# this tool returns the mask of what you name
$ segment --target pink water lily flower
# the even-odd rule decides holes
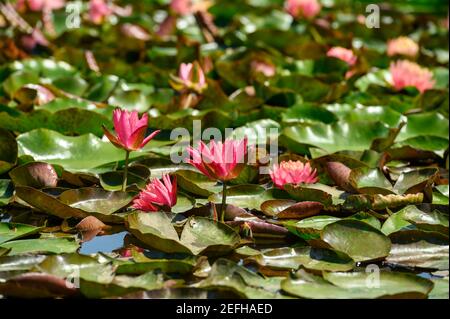
[[[132,207],[146,212],[154,212],[158,211],[163,210],[167,211],[177,203],[177,182],[174,176],[172,180],[168,174],[164,174],[162,177],[162,181],[158,179],[154,179],[147,185],[145,189],[140,192],[137,198],[134,199]]]
[[[279,164],[274,164],[270,171],[270,175],[273,182],[276,187],[283,189],[285,184],[293,184],[297,185],[303,183],[311,184],[318,182],[317,171],[311,167],[309,163],[304,163],[300,161],[294,161],[290,160],[288,161],[284,161]]]
[[[63,8],[65,4],[65,0],[18,0],[16,5],[19,10],[24,10],[27,6],[31,11],[35,11],[37,12],[47,10],[51,11],[53,10],[57,10]]]
[[[100,24],[109,16],[113,13],[113,10],[105,0],[90,0],[89,7],[89,17],[91,22],[95,24]]]
[[[186,15],[191,13],[192,11],[192,0],[172,0],[170,4],[170,7],[172,11],[180,15]]]
[[[329,57],[333,57],[341,60],[345,62],[350,66],[354,66],[355,65],[357,61],[357,57],[353,52],[352,50],[341,47],[332,47],[332,48],[328,50],[327,55]]]
[[[161,131],[159,130],[155,131],[146,138],[145,135],[148,125],[148,115],[144,114],[140,120],[137,111],[130,112],[118,108],[114,110],[113,117],[114,127],[117,135],[113,134],[103,126],[104,133],[107,137],[116,147],[121,148],[129,152],[138,150],[142,148]]]
[[[239,140],[226,139],[224,142],[216,142],[213,140],[207,145],[201,141],[196,149],[189,146],[187,150],[191,157],[185,161],[197,168],[201,173],[214,180],[218,180],[225,182],[238,177],[244,167],[244,161],[248,151],[247,146],[247,139]]]
[[[407,87],[415,87],[421,93],[433,88],[435,84],[435,80],[433,78],[433,73],[429,70],[413,62],[406,60],[400,60],[395,62],[391,63],[390,67],[391,83],[396,90],[401,90]]]
[[[392,39],[388,41],[387,46],[387,52],[388,56],[402,55],[411,57],[415,57],[418,53],[419,51],[419,47],[417,43],[408,37],[404,36],[402,36],[395,39]]]
[[[211,1],[205,0],[172,0],[170,4],[170,9],[175,13],[182,16],[192,14],[196,12],[206,12],[209,7],[210,5],[211,7]]]
[[[275,66],[271,63],[265,61],[259,60],[253,60],[250,65],[252,71],[256,73],[260,73],[267,77],[271,77],[275,76],[276,72],[276,70]]]
[[[171,83],[174,88],[180,91],[185,90],[191,90],[195,92],[200,94],[207,88],[207,84],[206,79],[204,72],[198,62],[192,63],[182,63],[179,68],[178,77],[172,77],[172,81]]]
[[[316,16],[321,10],[321,6],[318,0],[286,0],[285,5],[285,9],[289,14],[295,18],[302,17],[310,19]]]

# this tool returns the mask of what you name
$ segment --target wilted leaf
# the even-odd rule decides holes
[[[308,217],[319,214],[324,207],[323,203],[310,201],[305,201],[297,203],[295,201],[285,200],[270,200],[265,202],[261,205],[261,209],[266,215],[280,219],[299,219]]]
[[[9,279],[5,282],[0,283],[0,294],[11,297],[26,298],[44,298],[67,297],[73,297],[78,295],[78,289],[71,283],[61,278],[52,275],[41,273],[37,273],[29,272],[31,273],[22,274]]]
[[[39,162],[30,162],[15,168],[9,172],[11,179],[16,186],[27,186],[35,188],[55,187],[57,186],[58,178],[57,172],[55,170],[50,164]]]

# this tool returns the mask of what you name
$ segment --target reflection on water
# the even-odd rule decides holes
[[[3,214],[5,215],[0,215],[0,222],[10,222],[12,217],[8,214]]]
[[[431,273],[423,272],[421,273],[419,273],[418,276],[419,276],[426,279],[436,279],[443,278],[442,276],[438,276]]]
[[[96,253],[101,252],[107,253],[122,247],[125,243],[123,241],[127,231],[122,232],[110,235],[98,236],[90,241],[86,242],[81,245],[80,254],[92,254]]]

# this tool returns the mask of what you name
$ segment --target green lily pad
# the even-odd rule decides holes
[[[66,92],[73,94],[73,95],[82,96],[88,87],[88,83],[82,78],[78,76],[66,76],[62,77],[59,77],[51,82],[56,87]]]
[[[16,223],[12,223],[0,222],[0,244],[2,244],[9,241],[14,240],[31,235],[35,234],[39,232],[41,228],[23,224]]]
[[[231,137],[235,139],[240,139],[247,138],[248,142],[248,145],[259,144],[263,144],[267,143],[267,141],[275,139],[278,137],[278,133],[280,128],[280,124],[275,121],[271,119],[264,119],[248,123],[245,125],[237,128],[233,130]]]
[[[412,242],[408,244],[393,244],[389,256],[386,257],[386,262],[395,266],[412,267],[430,269],[444,270],[449,269],[449,245],[439,244],[424,240],[421,240],[416,242]]]
[[[150,170],[146,167],[142,165],[133,165],[128,168],[127,183],[127,187],[134,185],[141,189],[145,188],[146,185],[150,177]],[[109,171],[111,172],[106,172],[99,175],[100,182],[102,187],[106,190],[111,191],[120,191],[122,188],[124,171]]]
[[[195,207],[196,203],[197,200],[195,198],[188,195],[180,191],[177,194],[177,203],[171,208],[171,212],[176,213],[184,213],[190,210]]]
[[[50,274],[63,278],[68,278],[74,280],[84,279],[84,280],[102,283],[109,283],[113,278],[113,273],[114,269],[113,266],[106,263],[101,263],[95,258],[90,256],[73,253],[67,254],[51,255],[46,258],[33,269],[38,271]]]
[[[332,272],[324,274],[324,278],[301,271],[298,273],[299,279],[285,279],[282,283],[282,289],[287,292],[301,298],[324,299],[328,298],[337,299],[363,299],[386,298],[426,298],[433,287],[433,283],[429,280],[410,274],[382,271],[378,274],[361,272],[345,273]]]
[[[80,245],[74,240],[65,238],[40,238],[38,239],[26,239],[10,241],[6,243],[1,244],[0,248],[1,247],[12,250],[7,254],[10,256],[32,253],[54,254],[71,253],[76,252]]]
[[[438,170],[434,168],[423,168],[421,169],[415,170],[404,173],[400,176],[394,186],[394,190],[399,194],[416,193],[420,192],[428,186],[432,184],[436,178],[438,173]]]
[[[86,134],[91,133],[97,136],[103,136],[103,131],[99,123],[104,124],[109,127],[112,123],[109,118],[93,109],[86,107],[74,107],[74,103],[70,101],[69,107],[54,111],[46,105],[34,110],[30,112],[21,112],[16,109],[0,106],[0,128],[3,128],[23,133],[37,129],[47,129],[56,131],[62,134]]]
[[[165,252],[174,253],[186,253],[196,255],[203,253],[222,254],[230,251],[239,243],[240,237],[234,230],[224,224],[215,222],[209,219],[201,217],[192,217],[186,220],[180,236],[178,234],[170,220],[165,213],[160,212],[150,213],[135,212],[127,216],[127,227],[131,233],[148,246]]]
[[[240,266],[229,260],[221,258],[214,263],[208,277],[194,286],[201,288],[226,290],[231,291],[245,298],[269,299],[280,298],[284,297],[279,293],[281,278],[265,278],[241,266]]]
[[[96,299],[117,296],[121,296],[143,290],[152,290],[164,288],[164,281],[163,277],[153,272],[149,272],[136,277],[126,276],[115,276],[110,282],[106,283],[102,282],[100,283],[93,281],[81,280],[80,285],[80,290],[83,295],[88,298],[92,298]]]
[[[0,256],[0,272],[20,272],[29,270],[43,261],[47,257],[44,255],[27,255],[7,256]]]
[[[363,106],[344,108],[344,110],[340,104],[333,104],[326,107],[330,111],[331,111],[338,116],[340,120],[351,122],[372,121],[379,121],[393,128],[398,126],[402,121],[407,119],[400,113],[396,111],[389,107],[377,106]]]
[[[430,112],[426,113],[414,114],[408,116],[407,123],[400,131],[394,142],[404,145],[409,145],[412,147],[428,150],[442,150],[448,147],[448,136],[449,126],[448,119],[436,112]]]
[[[340,218],[331,216],[323,215],[315,216],[306,218],[297,222],[289,221],[283,224],[288,228],[289,231],[306,240],[315,239],[320,239],[320,233],[323,228],[327,225],[340,220]]]
[[[329,206],[333,204],[338,204],[344,201],[339,198],[344,192],[332,187],[318,183],[313,184],[304,184],[296,185],[288,184],[284,186],[284,189],[295,199],[299,201],[314,201],[322,203],[325,206]]]
[[[449,205],[449,185],[439,185],[435,187],[436,191],[437,192],[433,192],[433,204],[442,205]]]
[[[299,103],[301,104],[296,104],[285,111],[282,115],[282,122],[292,124],[308,122],[321,122],[329,124],[337,120],[336,116],[331,112],[322,107],[313,104],[305,103]]]
[[[16,189],[16,195],[21,199],[30,205],[48,214],[56,216],[62,219],[65,219],[73,217],[78,218],[83,218],[88,216],[85,212],[79,209],[73,208],[69,206],[64,204],[56,198],[42,191],[26,186],[17,186]]]
[[[307,76],[297,74],[295,75],[285,76],[280,78],[278,82],[275,85],[276,87],[281,88],[292,90],[292,91],[301,95],[305,101],[312,102],[323,100],[330,94],[331,88],[329,85],[315,78]]]
[[[75,75],[77,71],[74,67],[63,61],[58,61],[54,59],[34,58],[32,59],[27,59],[19,61],[16,61],[10,65],[12,70],[23,70],[34,73],[47,78],[51,79],[55,79],[64,76],[70,76]]]
[[[14,188],[12,183],[11,180],[4,179],[0,179],[0,207],[8,204],[13,195]]]
[[[280,190],[276,189],[272,189],[266,190],[263,186],[257,185],[247,184],[249,185],[240,185],[229,187],[227,189],[227,203],[238,207],[259,210],[262,203],[268,200],[273,199],[286,199],[290,197],[284,192]],[[209,196],[208,200],[216,204],[220,204],[222,200],[222,196],[221,192]]]
[[[226,225],[218,223],[206,218],[196,217],[190,217],[187,221],[181,234],[180,240],[185,245],[195,254],[205,253],[218,254],[229,252],[239,243],[240,239],[239,235]]]
[[[177,178],[177,182],[181,188],[190,193],[197,195],[206,197],[219,192],[222,190],[222,186],[217,184],[217,182],[210,179],[202,174],[189,170],[179,170],[176,172]]]
[[[357,262],[364,261],[378,260],[387,256],[391,248],[391,241],[379,230],[363,222],[349,219],[350,220],[341,220],[325,226],[321,233],[321,239],[334,249],[345,253]]]
[[[307,246],[309,247],[289,248],[278,248],[266,250],[259,254],[246,259],[249,261],[254,261],[261,267],[279,270],[295,270],[302,266],[310,270],[321,271],[349,271],[353,269],[354,265],[354,261],[348,256],[342,253],[327,249],[314,248]]]
[[[73,208],[83,211],[87,215],[92,215],[105,222],[121,222],[123,218],[113,213],[115,213],[128,205],[133,200],[133,195],[129,193],[120,191],[112,192],[97,188],[81,188],[64,191],[59,197],[60,202]]]
[[[379,122],[350,122],[340,121],[328,125],[323,123],[315,123],[310,125],[294,126],[289,127],[284,130],[283,134],[287,139],[292,141],[295,145],[311,147],[317,147],[322,149],[329,153],[333,153],[344,150],[353,151],[361,151],[369,149],[374,139],[379,138],[387,137],[389,130],[387,126]],[[355,135],[353,132],[359,132]]]
[[[380,230],[381,226],[378,219],[369,214],[362,212],[350,216],[343,219],[338,217],[332,216],[322,215],[310,217],[304,219],[297,222],[289,221],[283,224],[293,233],[306,240],[311,240],[320,239],[321,232],[327,225],[331,224],[340,220],[355,220],[367,223],[369,225]]]
[[[133,254],[133,261],[120,261],[116,262],[117,265],[116,274],[130,274],[139,275],[144,274],[151,271],[159,270],[165,273],[169,273],[186,274],[192,272],[195,266],[197,261],[195,258],[173,259],[157,259],[149,258],[142,254]]]
[[[17,71],[11,74],[2,84],[4,90],[10,97],[14,96],[15,92],[19,90],[22,87],[27,84],[35,84],[39,83],[39,77],[34,73],[28,71],[22,70],[21,71]]]
[[[127,223],[126,225],[129,231],[137,238],[151,247],[169,253],[175,252],[190,253],[190,250],[181,243],[178,235],[170,220],[165,213],[158,212],[152,213],[135,212],[127,216]]]
[[[67,171],[87,171],[94,168],[108,163],[122,161],[125,159],[125,151],[119,149],[115,147],[109,142],[103,141],[91,134],[76,136],[65,136],[53,131],[45,129],[38,129],[27,133],[21,134],[17,139],[20,155],[31,155],[35,160],[63,166]],[[132,152],[130,158],[134,158],[139,156],[139,152]],[[145,149],[149,149],[154,142],[150,140]]]
[[[358,190],[360,193],[369,194],[381,194],[385,195],[394,193],[392,185],[387,179],[384,175],[379,169],[362,168],[358,168],[352,170],[350,174],[349,179],[354,188]]]
[[[405,230],[415,230],[419,229],[444,233],[448,233],[449,221],[448,216],[436,211],[428,213],[419,210],[416,206],[410,205],[391,215],[384,223],[381,230],[384,234],[388,235]]]
[[[430,298],[428,299],[449,299],[449,277],[445,277],[447,278],[442,278],[436,279],[438,278],[433,278],[432,281],[434,283],[434,287],[430,293],[428,297]]]

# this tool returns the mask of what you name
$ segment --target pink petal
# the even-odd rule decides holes
[[[147,137],[143,140],[140,146],[140,148],[142,148],[151,140],[158,134],[160,133],[160,130],[157,130],[152,133]]]

